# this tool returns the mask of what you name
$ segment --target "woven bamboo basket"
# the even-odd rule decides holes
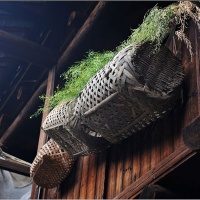
[[[63,103],[54,108],[49,114],[42,125],[42,128],[45,132],[47,134],[52,138],[65,150],[71,155],[73,156],[82,155],[87,155],[101,152],[103,149],[107,148],[110,144],[108,141],[101,137],[95,132],[94,132],[88,127],[84,125],[82,125],[80,119],[73,115],[74,111],[76,100],[72,101]]]
[[[173,108],[179,95],[180,87],[184,76],[182,63],[164,46],[155,54],[155,46],[147,43],[141,45],[129,46],[122,50],[93,77],[89,81],[85,87],[74,101],[63,103],[50,112],[42,126],[45,132],[51,137],[64,149],[71,155],[87,155],[93,153],[97,153],[108,147],[112,143],[116,143],[136,132],[146,127],[158,118],[162,117],[166,113]]]
[[[40,149],[31,166],[30,171],[30,176],[33,177],[34,182],[39,186],[43,188],[51,188],[55,187],[61,183],[66,177],[69,174],[74,162],[76,159],[76,157],[69,156],[69,154],[59,147],[57,143],[51,139]]]
[[[162,117],[166,113],[173,108],[179,96],[180,86],[184,77],[183,67],[180,61],[164,46],[157,52],[155,52],[155,46],[151,44],[146,43],[141,45],[129,46],[125,48],[120,52],[102,69],[92,78],[90,80],[80,94],[74,108],[74,116],[76,116],[80,119],[82,124],[86,125],[99,134],[111,143],[116,143],[136,132],[146,127],[158,118]]]

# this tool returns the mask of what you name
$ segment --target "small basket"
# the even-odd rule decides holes
[[[164,46],[157,52],[155,52],[155,45],[147,43],[141,45],[129,46],[120,51],[113,59],[92,78],[90,80],[78,96],[74,111],[74,116],[76,116],[80,119],[82,124],[86,125],[99,134],[111,143],[116,143],[136,132],[144,128],[153,121],[163,116],[165,113],[173,108],[178,97],[179,97],[180,87],[184,77],[183,67],[180,61]]]
[[[51,139],[40,149],[31,166],[30,171],[30,176],[33,177],[34,182],[39,186],[43,188],[51,188],[55,187],[61,183],[66,177],[69,174],[74,162],[76,159],[76,157],[69,156],[67,152],[60,148],[56,142]]]
[[[65,102],[57,106],[50,112],[45,120],[42,125],[42,128],[45,132],[47,134],[52,138],[65,150],[72,156],[83,155],[83,156],[101,152],[101,151],[111,145],[110,144],[110,143],[102,137],[98,137],[99,135],[93,132],[89,127],[82,125],[80,119],[73,115],[74,109],[74,104],[77,102],[74,100],[75,101]]]

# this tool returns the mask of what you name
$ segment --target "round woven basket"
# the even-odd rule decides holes
[[[141,45],[129,46],[120,51],[113,59],[92,78],[90,80],[78,96],[74,111],[74,116],[77,116],[81,121],[81,123],[89,127],[107,140],[112,143],[116,143],[136,132],[144,128],[149,124],[162,116],[174,107],[178,97],[179,97],[180,87],[184,77],[183,67],[180,61],[164,46],[157,52],[155,52],[155,45],[147,43]]]
[[[72,167],[74,162],[76,159],[76,157],[69,156],[67,152],[60,148],[56,142],[51,139],[40,149],[31,166],[30,171],[30,176],[33,177],[34,182],[39,186],[43,188],[51,188],[55,187],[63,181],[69,173]]]

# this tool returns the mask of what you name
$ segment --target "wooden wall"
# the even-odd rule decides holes
[[[185,127],[187,126],[199,116],[199,99],[200,95],[199,91],[200,87],[199,83],[199,38],[198,40],[199,33],[195,25],[191,22],[188,36],[192,42],[192,45],[194,53],[192,61],[191,61],[189,53],[185,46],[177,43],[178,56],[182,59],[185,68],[186,76],[183,86],[183,99],[178,100],[176,109],[163,119],[160,120],[152,126],[149,127],[147,131],[142,131],[126,139],[119,144],[113,145],[107,150],[97,155],[88,156],[79,158],[76,162],[71,173],[59,187],[49,190],[43,190],[43,198],[78,199],[121,198],[125,199],[136,197],[146,185],[157,181],[186,160],[195,154],[184,145],[182,138],[182,133]],[[175,50],[173,40],[168,47]]]

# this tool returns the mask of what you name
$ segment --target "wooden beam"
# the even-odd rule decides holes
[[[197,153],[190,150],[184,145],[182,145],[182,146],[167,157],[163,160],[157,165],[152,169],[142,176],[136,181],[129,186],[116,196],[114,199],[125,199],[134,198],[139,194],[140,194],[146,185],[151,184],[156,182],[162,178],[167,174],[194,155]]]
[[[24,175],[29,176],[30,176],[30,167],[24,164],[17,163],[9,160],[4,160],[0,159],[0,168],[13,172]]]
[[[140,194],[139,199],[176,199],[180,197],[178,196],[180,195],[176,194],[170,190],[159,185],[153,184],[151,185],[149,185],[143,189],[142,193]]]
[[[79,44],[84,38],[92,28],[95,23],[97,20],[101,15],[104,9],[105,9],[105,4],[106,6],[107,2],[100,1],[96,6],[81,28],[79,30],[76,35],[68,46],[67,48],[59,59],[57,65],[58,63],[58,70],[60,70],[66,66],[66,64],[74,50],[75,49],[79,47]]]
[[[54,65],[56,64],[58,57],[58,52],[54,52],[51,50],[41,45],[26,39],[22,38],[0,30],[0,47],[1,45],[0,51],[3,53],[7,54],[8,56],[22,60],[37,66],[49,68]]]
[[[39,100],[39,96],[43,93],[47,85],[47,80],[45,80],[36,91],[28,102],[16,118],[9,127],[1,138],[0,140],[0,144],[5,144],[5,143],[7,140],[12,134],[17,127],[22,123],[24,119],[30,115],[30,111],[33,107],[38,101]]]

